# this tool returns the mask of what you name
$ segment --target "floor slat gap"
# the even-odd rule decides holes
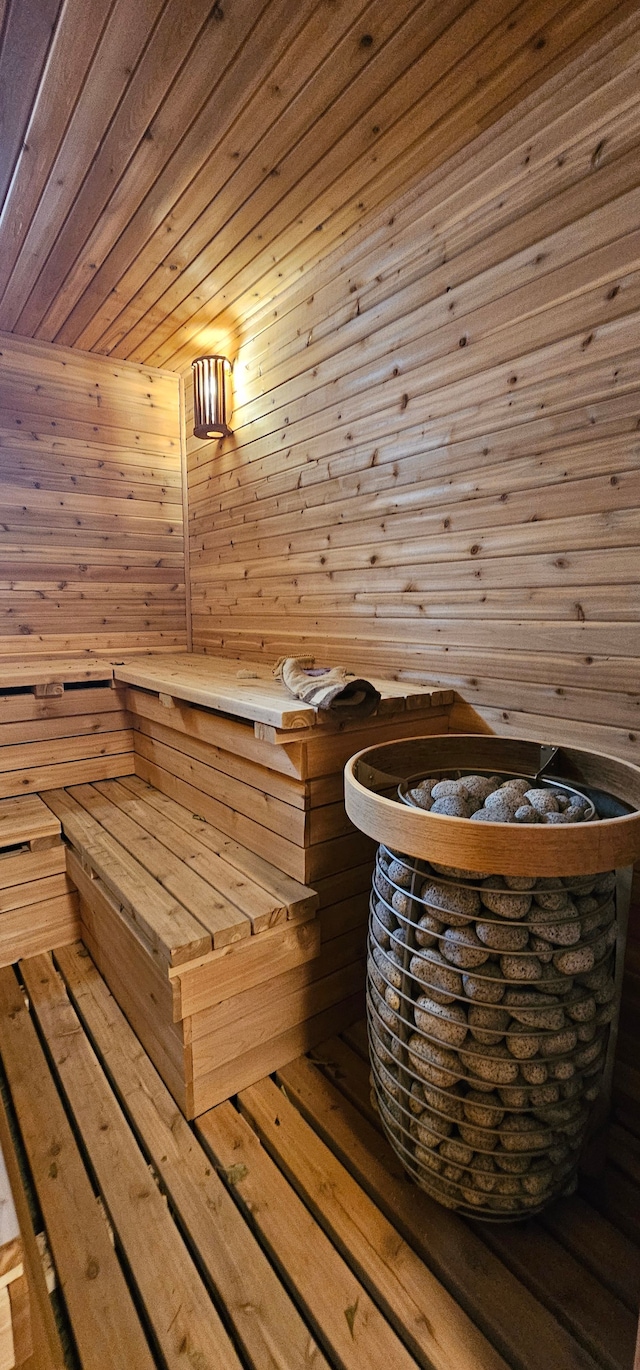
[[[360,1024],[248,1089],[187,1124],[81,943],[20,964],[30,1009],[13,969],[0,971],[0,1040],[12,1102],[58,1273],[59,1291],[78,1351],[76,1370],[183,1369],[185,1352],[207,1370],[416,1370],[630,1370],[640,1276],[640,1248],[620,1228],[636,1226],[628,1207],[636,1197],[637,1140],[616,1122],[610,1136],[611,1162],[603,1180],[524,1225],[488,1229],[441,1208],[409,1181],[385,1140],[370,1100],[365,1028]],[[90,1228],[105,1273],[92,1280],[91,1251],[83,1258]],[[90,1311],[102,1280],[108,1300],[99,1320]]]
[[[370,1104],[367,1065],[341,1038],[330,1040],[314,1057],[324,1059],[324,1065],[317,1072],[325,1075],[325,1092],[338,1091],[346,1101],[354,1133],[367,1138],[367,1149],[376,1148],[394,1178],[401,1177],[394,1189],[390,1178],[386,1187],[387,1201],[393,1187],[394,1201],[391,1207],[397,1225],[434,1269],[481,1326],[491,1334],[508,1358],[529,1370],[531,1366],[548,1364],[544,1357],[559,1354],[559,1347],[564,1344],[562,1365],[603,1363],[581,1345],[523,1284],[496,1251],[491,1250],[481,1224],[472,1224],[441,1209],[412,1187],[413,1204],[407,1202],[402,1187],[402,1169],[382,1136],[378,1118]],[[526,1328],[531,1319],[533,1298],[540,1325],[528,1349],[504,1341],[504,1314],[499,1307],[493,1312],[493,1321],[487,1321],[487,1298],[470,1275],[484,1260],[492,1267],[498,1261],[499,1278],[509,1291],[509,1304],[512,1321]],[[425,1212],[425,1225],[436,1222],[437,1240],[425,1241],[416,1225],[416,1210]],[[352,1137],[340,1147],[339,1153],[352,1168],[356,1141]],[[332,1116],[327,1103],[324,1117],[334,1148],[337,1144],[335,1121],[337,1110]],[[287,1088],[298,1063],[277,1073]],[[384,1207],[384,1183],[381,1179],[374,1187]],[[364,1160],[356,1171],[366,1185],[366,1166]],[[554,1336],[559,1339],[554,1353]]]
[[[270,1370],[272,1352],[281,1358],[293,1350],[302,1364],[321,1368],[322,1361],[310,1358],[313,1348],[311,1335],[290,1305],[270,1264],[263,1258],[215,1171],[123,1016],[111,994],[82,948],[67,948],[57,955],[73,1004],[101,1060],[103,1068],[145,1155],[153,1163],[175,1220],[210,1290],[215,1291],[215,1302],[252,1366]],[[215,1218],[219,1231],[211,1223]]]

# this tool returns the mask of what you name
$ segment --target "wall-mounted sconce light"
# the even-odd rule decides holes
[[[192,362],[194,389],[194,435],[200,438],[223,438],[231,435],[232,431],[227,423],[232,411],[230,402],[229,383],[231,372],[231,364],[225,356],[217,355],[198,357]]]

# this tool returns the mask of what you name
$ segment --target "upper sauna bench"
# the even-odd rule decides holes
[[[138,687],[159,695],[162,701],[180,700],[283,731],[293,731],[328,726],[359,730],[364,724],[338,721],[293,698],[281,682],[275,679],[268,665],[241,662],[235,659],[184,653],[132,656],[123,661],[113,656],[41,657],[0,664],[0,694],[9,691],[32,690],[36,697],[53,697],[63,692],[65,686],[111,681]],[[453,691],[369,677],[382,696],[375,719],[409,711],[420,713],[427,709],[446,706],[453,701]]]
[[[344,727],[343,723],[293,698],[282,683],[274,678],[269,666],[198,654],[178,655],[130,658],[122,665],[114,665],[114,676],[118,680],[158,694],[162,701],[182,700],[286,732],[325,726]],[[394,715],[408,710],[421,711],[452,702],[454,692],[384,680],[372,679],[382,698],[375,717]],[[366,720],[347,725],[354,731],[365,727]]]

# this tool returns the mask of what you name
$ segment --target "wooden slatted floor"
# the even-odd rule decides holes
[[[310,1370],[406,1370],[415,1365],[434,1370],[631,1370],[640,1284],[638,1142],[617,1126],[612,1131],[612,1162],[605,1182],[590,1197],[564,1200],[539,1219],[509,1228],[471,1224],[443,1210],[406,1180],[377,1128],[370,1106],[363,1025],[243,1092],[190,1124],[184,1120],[83,947],[78,945],[0,971],[0,1049],[10,1096],[61,1292],[66,1332],[82,1370]],[[50,1338],[31,1370],[61,1366],[60,1351]]]

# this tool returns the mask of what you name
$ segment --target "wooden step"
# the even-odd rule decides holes
[[[247,848],[229,838],[190,810],[136,776],[127,776],[121,780],[122,787],[141,800],[157,815],[162,815],[208,851],[218,856],[223,865],[219,873],[216,867],[216,878],[228,885],[231,891],[236,891],[239,875],[243,881],[242,894],[238,891],[237,898],[242,898],[241,906],[247,910],[255,930],[262,930],[262,925],[254,921],[260,917],[260,909],[253,909],[254,896],[265,902],[274,916],[269,916],[269,926],[278,919],[274,915],[283,908],[289,921],[303,921],[314,914],[319,903],[316,891],[289,876],[277,867]]]
[[[201,818],[133,776],[123,781],[89,784],[47,793],[47,803],[62,823],[69,844],[67,870],[79,893],[82,936],[177,1102],[189,1117],[220,1101],[325,1037],[334,1025],[325,1015],[341,1002],[334,1024],[342,1027],[355,1010],[349,966],[357,965],[363,978],[361,936],[349,929],[333,942],[325,963],[320,960],[322,929],[316,893],[234,843],[229,843]]]
[[[155,953],[174,966],[193,960],[213,949],[218,950],[287,921],[304,921],[314,916],[318,902],[317,895],[235,844],[226,844],[206,822],[135,777],[47,793],[47,803],[63,823],[65,834],[86,866],[97,873],[125,909]]]
[[[68,866],[70,874],[78,889],[82,939],[117,1000],[181,1109],[186,1112],[187,1067],[181,1026],[174,1021],[172,988],[164,966],[150,955],[148,945],[136,931],[134,925],[122,915],[122,911],[100,878],[91,879],[73,850],[68,850]]]
[[[92,784],[69,788],[66,793],[100,824],[104,831],[114,838],[135,861],[173,898],[177,899],[209,934],[213,946],[218,938],[220,946],[251,935],[250,921],[246,914],[217,893],[214,888],[186,863],[177,858],[164,841],[159,841],[144,827],[119,806],[117,792],[113,803],[108,793],[101,793]]]
[[[74,799],[64,790],[47,791],[47,803],[63,823],[65,834],[89,869],[99,875],[148,942],[151,952],[168,965],[178,964],[203,954],[211,948],[211,935],[180,902],[169,894],[155,878]]]
[[[0,800],[0,849],[5,850],[10,847],[27,845],[31,851],[44,850],[60,841],[61,826],[50,810],[38,795],[30,794]]]

